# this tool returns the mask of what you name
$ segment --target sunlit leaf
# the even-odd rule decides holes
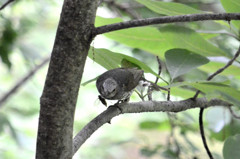
[[[195,92],[194,90],[186,89],[178,87],[175,87],[171,88],[171,95],[174,96],[180,97],[184,99],[190,98],[194,96]]]
[[[186,49],[195,53],[206,56],[224,56],[226,55],[223,51],[212,44],[206,40],[200,35],[194,31],[188,28],[183,27],[179,26],[170,25],[168,26],[167,26],[160,28],[161,35],[165,38],[166,38],[166,41],[171,44],[172,48],[177,48]],[[170,49],[169,47],[168,51]]]
[[[174,50],[170,50],[165,53],[166,65],[172,79],[172,80],[179,76],[184,74],[195,68],[196,68],[209,62],[209,61],[207,58],[197,54],[190,52],[186,50],[178,49],[172,49]]]
[[[229,95],[234,99],[238,101],[240,96],[240,91],[234,88],[224,84],[212,82],[203,82],[199,83],[192,83],[191,85],[197,89],[203,92],[212,95],[210,96],[216,95],[216,97],[220,97],[218,96],[222,94],[217,93],[220,92],[225,93]],[[223,97],[225,99],[229,101],[230,102],[232,102],[232,100],[227,99]]]
[[[218,62],[210,62],[205,65],[199,67],[199,69],[209,73],[213,73],[217,71],[220,67],[221,68],[226,65],[226,63]],[[221,74],[222,75],[234,76],[236,78],[240,79],[240,67],[233,65],[231,65],[231,66],[224,70]]]
[[[138,28],[133,28],[116,31],[109,33],[104,34],[105,36],[118,42],[134,48],[138,48],[150,52],[150,53],[159,55],[163,57],[163,53],[169,48],[171,48],[171,46],[161,34],[158,29],[157,29],[153,27],[136,27]],[[112,23],[120,19],[110,19],[98,17],[96,19],[96,24],[100,24],[102,25]]]
[[[163,57],[163,55],[166,51],[171,49],[178,48],[186,49],[199,54],[206,56],[220,56],[226,54],[222,50],[213,45],[196,32],[188,28],[183,27],[179,26],[168,25],[159,29],[159,30],[153,27],[142,27],[132,28],[121,30],[116,31],[104,34],[105,36],[118,42],[134,48],[138,48],[149,52],[150,53]],[[99,26],[111,23],[120,22],[119,18],[115,19],[96,17],[96,26]]]
[[[160,122],[158,121],[153,121],[149,120],[151,121],[144,121],[139,124],[139,128],[142,129],[150,130],[152,129],[165,130],[169,130],[170,128],[169,122],[167,121]]]
[[[157,1],[149,0],[135,0],[138,2],[144,5],[151,10],[155,12],[160,14],[172,16],[175,15],[192,14],[203,13],[203,12],[190,7],[186,5],[180,3],[168,2]]]
[[[204,82],[179,82],[171,84],[167,86],[164,87],[168,88],[186,86],[191,86],[195,88],[208,95],[209,98],[220,98],[225,100],[238,106],[239,106],[238,104],[240,101],[239,99],[240,95],[240,90],[239,90],[228,85],[227,82],[223,83],[225,82],[219,83],[221,82],[215,82],[208,81]]]

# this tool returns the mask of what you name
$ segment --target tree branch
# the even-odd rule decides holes
[[[229,107],[229,110],[233,117],[239,120],[240,120],[240,116],[236,114],[235,113],[232,109],[233,108]]]
[[[188,109],[197,108],[206,108],[212,106],[231,106],[231,104],[227,102],[223,101],[219,99],[213,99],[208,101],[206,98],[199,98],[195,100],[190,99],[179,101],[147,101],[143,102],[125,103],[119,104],[119,106],[122,110],[122,112],[118,109],[116,108],[118,107],[111,106],[106,110],[96,117],[90,122],[74,137],[73,144],[73,154],[77,151],[86,140],[99,128],[104,124],[109,122],[112,118],[121,114],[122,113],[131,113],[152,112],[177,112],[184,111]]]
[[[0,98],[0,109],[3,105],[11,95],[12,95],[25,83],[40,69],[49,61],[49,57],[44,59],[43,59],[41,63],[31,70],[30,70],[28,74],[15,84],[15,86],[14,86],[6,93]]]
[[[192,22],[197,21],[216,20],[224,20],[228,21],[235,20],[240,20],[240,13],[218,13],[214,14],[191,14],[185,15],[171,16],[167,16],[156,18],[151,18],[136,20],[134,20],[123,22],[107,25],[95,28],[95,35],[101,34],[113,31],[130,28],[143,26],[157,24],[162,24],[178,22]]]
[[[240,45],[238,49],[238,50],[235,54],[231,60],[229,60],[229,62],[223,67],[219,69],[207,78],[207,81],[209,81],[222,72],[230,66],[232,65],[232,64],[237,58],[240,54]],[[196,99],[200,92],[199,89],[194,96],[193,99]]]
[[[14,1],[15,0],[9,0],[3,4],[0,8],[0,11],[4,9],[7,5]]]
[[[210,159],[214,159],[213,158],[212,154],[208,147],[204,132],[203,121],[203,116],[204,108],[200,108],[199,119],[199,121],[200,131],[203,143],[206,151]],[[219,69],[214,73],[207,78],[207,81],[209,81],[222,72],[226,69],[236,60],[240,53],[240,46],[238,50],[232,59],[223,67]],[[195,100],[198,96],[201,91],[199,89],[194,96],[193,99]]]
[[[49,66],[43,91],[40,100],[40,109],[36,150],[36,159],[72,159],[73,133],[73,128],[74,116],[78,93],[86,60],[92,39],[92,30],[94,30],[94,24],[96,12],[98,6],[99,0],[64,0],[61,14],[57,30]]]

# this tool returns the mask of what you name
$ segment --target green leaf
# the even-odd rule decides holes
[[[7,126],[9,131],[9,135],[11,135],[11,136],[15,141],[18,145],[22,145],[20,143],[19,137],[18,139],[17,133],[15,129],[12,125],[8,118],[8,116],[7,116],[3,113],[0,112],[0,135],[3,131],[5,126]]]
[[[120,18],[105,18],[98,16],[97,16],[95,20],[95,27],[97,27],[110,24],[118,23],[124,21]]]
[[[149,52],[153,54],[159,55],[163,55],[164,51],[171,47],[164,37],[161,34],[158,29],[157,29],[153,27],[138,27],[136,28],[132,28],[116,31],[109,33],[104,34],[105,36],[118,42],[124,44],[133,48],[138,48]],[[118,21],[119,23],[119,18],[117,19],[109,19],[98,17],[96,19],[96,26],[103,25],[116,22]]]
[[[141,147],[140,153],[141,151],[141,155],[148,157],[148,158],[152,156],[157,154],[159,149],[160,149],[164,146],[160,145],[157,145],[153,148],[146,146],[142,148]]]
[[[225,55],[225,53],[220,49],[213,45],[196,32],[190,29],[179,26],[168,25],[163,27],[159,30],[153,27],[143,27],[131,28],[103,34],[109,38],[133,48],[138,48],[149,52],[150,53],[163,57],[163,53],[164,53],[168,50],[176,48],[180,48],[189,50],[196,53],[207,56],[216,56]],[[99,26],[109,24],[122,21],[119,18],[111,19],[97,17],[95,26]]]
[[[179,88],[181,87],[177,88],[179,87],[175,87],[171,88],[171,95],[183,98],[184,99],[190,98],[194,96],[195,92],[195,91],[189,89]]]
[[[213,73],[220,68],[221,68],[226,65],[226,63],[218,62],[210,62],[207,64],[199,67],[200,70],[210,73]],[[233,65],[231,65],[231,66],[224,70],[221,74],[222,75],[228,75],[233,76],[238,79],[240,79],[240,67]]]
[[[210,137],[220,141],[224,141],[227,138],[231,136],[233,136],[240,133],[240,124],[237,120],[233,119],[231,123],[225,126],[224,127],[220,132],[215,132],[211,131],[211,133]]]
[[[9,59],[9,55],[11,52],[14,45],[14,43],[17,37],[17,32],[18,31],[14,30],[13,25],[11,21],[7,20],[4,25],[4,29],[0,35],[0,56],[2,60],[2,62],[8,66],[9,69],[11,66],[11,61]]]
[[[172,85],[164,86],[167,88],[171,88],[185,86],[191,86],[199,90],[207,95],[207,97],[212,98],[220,98],[236,105],[239,106],[240,100],[239,101],[240,94],[240,90],[238,90],[222,82],[223,83],[217,82],[212,82],[208,81],[206,82],[181,82],[170,84]]]
[[[221,0],[221,3],[226,12],[232,13],[236,12],[234,13],[239,13],[240,11],[240,0]],[[240,30],[240,21],[236,21],[235,20],[231,21],[238,30]]]
[[[80,85],[85,86],[88,84],[97,80],[98,76],[85,82]]]
[[[203,13],[204,12],[195,9],[186,5],[179,3],[169,2],[165,2],[149,0],[135,0],[138,2],[144,5],[151,10],[155,12],[160,14],[172,16],[176,15],[191,14]]]
[[[143,121],[145,122],[141,122],[139,125],[140,128],[143,129],[157,129],[160,125],[161,122],[155,121]]]
[[[223,98],[225,100],[230,102],[236,106],[240,107],[240,100],[235,98],[231,96],[232,95],[224,92],[216,91],[216,95],[218,93],[222,99]]]
[[[95,47],[94,52],[94,56],[92,50],[94,49],[90,49],[89,54],[88,52],[88,57],[89,57],[96,62],[108,70],[120,67],[123,60],[126,60],[140,67],[146,73],[150,73],[156,76],[158,76],[158,74],[154,72],[151,68],[144,63],[134,58],[120,53],[112,52],[110,50],[104,49],[96,49]]]
[[[5,125],[8,124],[8,120],[6,115],[0,112],[0,134],[3,132],[4,128]]]
[[[227,85],[221,83],[213,82],[202,82],[198,83],[191,83],[192,86],[201,91],[212,96],[218,97],[222,93],[227,94],[234,99],[238,101],[239,101],[240,93],[240,91]],[[230,102],[232,102],[232,100],[228,100],[230,99],[224,97],[224,96],[221,97]],[[219,91],[220,93],[220,94],[218,93]]]
[[[162,156],[164,156],[164,158],[171,159],[175,159],[179,158],[179,154],[177,153],[179,153],[176,149],[172,149],[169,147],[168,146],[166,150],[162,152]]]
[[[141,69],[141,67],[136,64],[133,63],[124,58],[125,59],[122,59],[121,63],[121,67],[124,68],[137,68]]]
[[[240,139],[240,134],[237,135],[233,136],[232,136],[228,138],[227,139],[224,143],[223,152],[224,159],[239,159],[240,153],[240,145],[239,147]]]
[[[165,53],[166,65],[172,79],[172,80],[179,76],[184,74],[195,68],[196,68],[209,62],[209,61],[207,58],[197,54],[191,52],[187,50],[179,49],[172,49],[174,50],[170,50]]]
[[[174,48],[179,48],[186,49],[195,53],[206,56],[217,56],[226,55],[223,51],[212,44],[206,40],[200,35],[193,30],[192,30],[188,28],[177,26],[170,25],[159,29],[163,37],[166,38],[166,41],[171,44],[172,48],[168,48],[168,50]]]
[[[167,121],[160,122],[158,121],[154,121],[148,120],[150,121],[144,121],[139,124],[139,128],[142,129],[150,130],[154,129],[163,130],[168,130],[170,129],[169,122]]]
[[[158,77],[159,77],[157,73],[156,73],[149,67],[144,63],[134,58],[120,53],[112,52],[110,50],[104,49],[99,49],[93,48],[95,49],[90,48],[89,50],[88,57],[90,58],[108,70],[120,67],[121,67],[124,63],[126,67],[126,62],[131,65],[137,67],[141,69],[146,73],[150,73]],[[95,81],[98,78],[96,77],[92,79],[87,81],[82,84],[84,86],[91,82]]]

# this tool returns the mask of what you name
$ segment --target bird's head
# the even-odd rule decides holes
[[[116,81],[117,80],[115,80],[112,78],[107,78],[103,83],[100,89],[100,92],[103,97],[109,99],[107,98],[111,98],[115,96],[118,90],[118,85]]]

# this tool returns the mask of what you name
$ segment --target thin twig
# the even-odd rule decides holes
[[[239,46],[238,50],[232,59],[223,67],[219,69],[214,73],[207,78],[207,81],[209,81],[214,78],[214,77],[222,72],[230,66],[232,65],[232,64],[236,59],[239,55],[240,53],[240,48]],[[193,99],[196,99],[200,92],[199,89],[194,96]]]
[[[205,149],[206,150],[208,155],[210,159],[213,159],[213,157],[210,150],[209,150],[205,136],[204,131],[203,120],[203,116],[204,108],[200,108],[199,119],[199,123],[200,131],[202,139]],[[232,64],[237,57],[239,56],[240,52],[240,46],[238,50],[232,59],[223,67],[219,69],[214,73],[207,78],[207,81],[209,81],[222,72],[231,65],[232,65]],[[195,101],[198,96],[200,92],[199,89],[194,96],[193,98]]]
[[[160,76],[162,69],[161,61],[160,60],[158,56],[156,56],[156,57],[158,64],[158,76]],[[151,101],[152,99],[152,94],[153,90],[152,87],[148,87],[147,93],[148,95],[148,100]],[[154,83],[157,84],[157,83],[159,79],[159,77],[156,77],[156,79]]]
[[[202,139],[205,149],[206,150],[208,155],[210,159],[213,159],[213,157],[210,150],[209,150],[205,136],[203,125],[202,115],[203,117],[204,108],[202,108],[200,109],[199,118],[200,132]]]
[[[234,113],[234,112],[230,106],[229,109],[229,110],[233,117],[240,120],[240,116]]]
[[[156,56],[158,64],[158,75],[159,77],[162,71],[162,67],[160,58],[157,56]],[[159,79],[160,78],[156,77],[155,84],[157,84],[157,83]]]
[[[3,4],[0,8],[0,11],[4,9],[7,5],[14,1],[15,0],[9,0]]]
[[[106,25],[99,27],[95,28],[95,32],[92,34],[95,35],[101,34],[105,33],[118,30],[136,27],[151,25],[156,24],[162,24],[178,22],[191,22],[198,21],[217,20],[224,20],[228,21],[235,20],[240,20],[240,13],[218,13],[214,14],[191,14],[185,15],[171,16],[167,16],[155,18],[148,18],[144,19],[134,20],[123,22]]]
[[[1,108],[8,98],[12,95],[25,83],[41,68],[49,61],[49,58],[45,58],[41,63],[31,70],[30,70],[28,74],[18,82],[4,95],[0,98],[0,108]]]

